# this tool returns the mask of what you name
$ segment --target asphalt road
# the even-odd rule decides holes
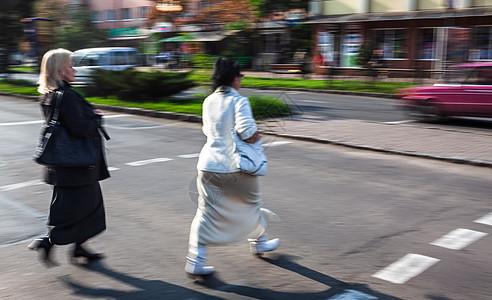
[[[196,208],[195,176],[196,155],[205,141],[198,124],[109,113],[106,118],[107,129],[112,138],[106,145],[112,177],[102,182],[109,229],[89,243],[92,249],[106,253],[108,257],[101,264],[73,265],[68,262],[69,247],[56,247],[55,256],[61,265],[47,270],[36,259],[36,253],[25,249],[29,239],[45,231],[44,223],[50,197],[50,187],[40,183],[41,168],[30,160],[42,122],[37,103],[0,96],[0,135],[2,139],[0,150],[0,299],[83,299],[87,298],[118,299],[490,299],[492,274],[490,226],[475,221],[490,213],[491,178],[489,169],[368,152],[322,144],[265,137],[270,172],[261,181],[265,205],[279,215],[280,220],[270,225],[269,235],[281,239],[280,249],[260,259],[250,255],[247,242],[210,248],[210,261],[218,270],[217,275],[198,285],[186,277],[183,272],[189,227]],[[457,229],[478,231],[478,237],[458,251],[433,243]],[[393,265],[396,261],[407,265],[403,277]]]

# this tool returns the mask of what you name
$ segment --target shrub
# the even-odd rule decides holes
[[[191,64],[196,67],[203,69],[213,69],[214,64],[218,56],[214,55],[211,55],[203,53],[200,53],[196,54],[192,54],[190,60]]]
[[[189,78],[190,72],[161,72],[157,71],[149,72],[145,72],[137,71],[131,68],[120,71],[114,71],[98,69],[91,74],[91,83],[87,88],[87,96],[101,96],[105,97],[114,95],[122,100],[139,102],[152,101],[157,101],[175,94],[195,86],[194,81]]]

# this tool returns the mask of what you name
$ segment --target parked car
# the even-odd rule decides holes
[[[81,49],[73,52],[72,57],[75,71],[76,69],[75,81],[81,83],[85,83],[89,81],[90,73],[95,69],[118,70],[123,70],[127,68],[141,65],[137,49],[128,47],[102,47],[100,48],[93,48]]]
[[[402,108],[406,110],[414,117],[425,120],[430,119],[437,119],[448,116],[460,116],[492,118],[492,62],[485,63],[468,63],[452,66],[446,74],[444,83],[431,86],[417,87],[408,88],[399,90],[398,94],[402,95],[400,102]]]

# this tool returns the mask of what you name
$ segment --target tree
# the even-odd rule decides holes
[[[58,0],[46,0],[38,2],[35,9],[38,16],[52,19],[56,22],[55,37],[54,43],[56,47],[64,48],[72,51],[83,48],[102,46],[106,44],[107,40],[106,31],[96,28],[91,21],[91,12],[88,4],[84,1],[80,4],[63,4]]]
[[[248,0],[259,17],[264,17],[273,12],[279,11],[282,12],[292,9],[305,9],[307,12],[309,0]]]
[[[70,20],[67,24],[60,27],[56,30],[56,37],[55,42],[57,47],[61,47],[72,51],[84,48],[103,46],[107,43],[107,36],[106,31],[96,28],[91,21],[91,11],[87,5],[81,5],[72,10]]]
[[[2,28],[2,33],[0,36],[0,73],[6,73],[8,65],[8,60],[12,52],[17,48],[18,44],[22,39],[24,37],[22,19],[31,15],[34,0],[10,0],[8,1],[0,1],[0,28]]]
[[[253,12],[253,8],[250,3],[246,0],[225,0],[214,3],[208,8],[204,9],[196,16],[194,21],[198,22],[213,23],[249,23],[254,21],[255,17]]]

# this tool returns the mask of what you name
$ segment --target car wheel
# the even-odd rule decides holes
[[[410,117],[420,122],[438,122],[442,121],[445,117],[439,110],[436,106],[430,104],[426,106],[425,112],[410,112]]]

